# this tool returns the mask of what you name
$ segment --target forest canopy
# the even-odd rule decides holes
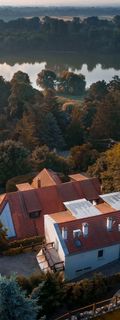
[[[20,71],[16,72],[13,77],[9,82],[0,76],[0,183],[5,185],[8,180],[16,176],[25,175],[42,170],[45,167],[60,172],[66,176],[71,172],[86,172],[89,166],[93,165],[99,161],[102,152],[104,152],[120,141],[120,132],[118,124],[120,120],[120,78],[116,75],[108,84],[104,81],[99,81],[93,84],[86,90],[84,76],[74,74],[68,71],[63,71],[59,77],[50,70],[45,70],[38,74],[37,81],[43,84],[43,92],[33,88],[30,82],[29,76],[25,73]],[[68,95],[71,94],[71,88],[78,100],[71,100]],[[56,77],[59,83],[57,88],[53,86]],[[112,183],[112,189],[116,186],[115,182]],[[74,84],[77,91],[74,92]],[[63,86],[63,92],[61,92],[61,86]]]

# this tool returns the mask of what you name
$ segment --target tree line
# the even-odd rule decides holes
[[[37,51],[39,50],[72,51],[85,52],[83,51],[90,50],[92,53],[95,50],[100,53],[108,53],[112,52],[117,53],[120,51],[120,16],[118,15],[111,20],[104,19],[100,19],[96,16],[86,18],[82,20],[78,17],[73,17],[73,20],[66,21],[61,19],[53,18],[46,16],[42,19],[36,17],[29,19],[21,18],[6,22],[0,19],[0,51],[7,49],[8,52],[18,52],[22,51],[22,53],[33,49]]]

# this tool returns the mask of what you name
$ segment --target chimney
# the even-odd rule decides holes
[[[88,236],[88,223],[84,223],[83,222],[82,227],[83,236],[86,237]]]
[[[112,226],[113,222],[112,217],[108,217],[107,220],[107,229],[108,231],[112,231]]]
[[[67,229],[68,228],[64,227],[62,229],[62,238],[65,240],[67,240]]]
[[[38,188],[41,188],[41,180],[38,178],[37,182]]]

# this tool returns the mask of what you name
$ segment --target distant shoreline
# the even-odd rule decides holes
[[[3,19],[7,21],[14,19],[26,17],[33,17],[38,16],[43,17],[41,16],[63,17],[72,17],[79,16],[83,17],[94,16],[102,16],[106,17],[110,16],[112,17],[116,15],[120,15],[120,5],[108,6],[57,6],[17,6],[11,5],[13,6],[4,5],[0,5],[0,19]]]

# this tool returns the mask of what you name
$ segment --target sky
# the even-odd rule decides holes
[[[45,6],[49,5],[56,6],[66,6],[64,5],[77,6],[81,5],[83,6],[87,5],[91,6],[95,6],[100,5],[100,6],[105,5],[103,6],[110,5],[108,6],[112,5],[110,6],[120,5],[120,0],[0,0],[0,5],[3,6],[7,5],[16,6],[24,6],[28,5],[33,6]]]

